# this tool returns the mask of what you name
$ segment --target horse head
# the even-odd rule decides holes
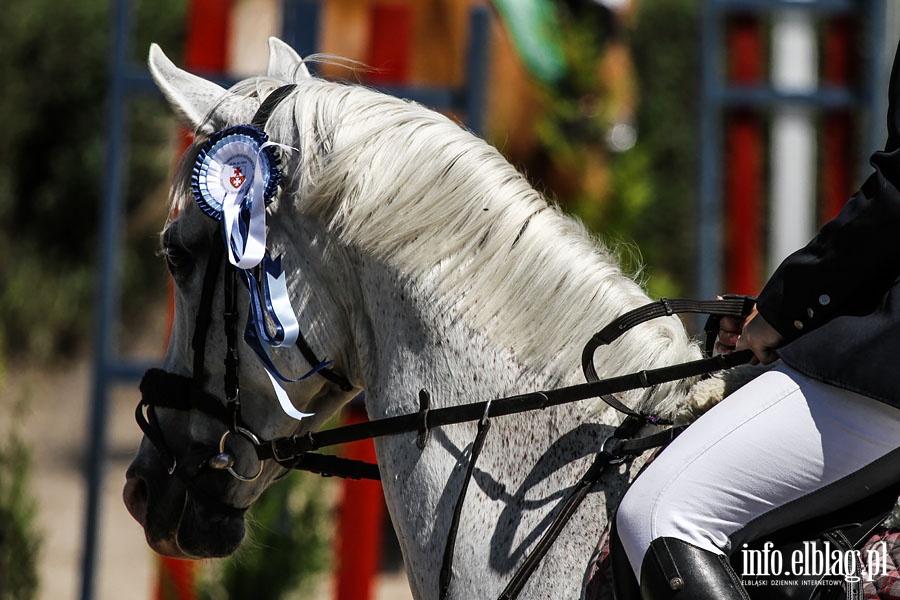
[[[186,153],[172,190],[172,213],[161,237],[162,251],[175,284],[175,318],[163,369],[149,370],[141,384],[142,400],[136,416],[146,434],[128,472],[123,498],[128,509],[144,529],[149,545],[160,554],[194,558],[229,555],[244,539],[244,511],[284,469],[273,460],[259,460],[254,450],[264,441],[315,429],[360,390],[349,370],[346,315],[332,282],[338,278],[340,258],[331,254],[319,224],[279,216],[296,210],[290,197],[300,186],[294,177],[299,159],[289,140],[273,139],[266,134],[267,121],[276,111],[290,111],[289,103],[278,104],[310,76],[300,57],[285,44],[273,38],[267,75],[242,82],[229,90],[177,68],[155,45],[150,49],[149,70],[170,104],[195,134],[195,142]]]

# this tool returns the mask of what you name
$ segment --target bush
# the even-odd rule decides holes
[[[247,598],[263,598],[275,600],[293,597],[310,585],[327,566],[329,558],[329,534],[327,521],[323,517],[327,509],[324,494],[327,482],[318,476],[302,473],[295,473],[273,486],[250,508],[248,515],[249,538],[236,555],[211,566],[201,587],[201,597],[211,600],[237,600]]]
[[[27,600],[37,597],[38,585],[37,563],[40,544],[40,538],[35,529],[36,505],[28,490],[30,466],[30,452],[16,431],[22,409],[20,405],[15,407],[10,430],[0,440],[0,598],[7,600]],[[0,391],[4,386],[2,369],[0,369]]]
[[[552,163],[559,174],[543,181],[562,205],[580,217],[590,229],[599,232],[620,251],[623,268],[632,273],[648,265],[645,275],[651,295],[672,297],[683,294],[691,287],[696,233],[693,223],[698,173],[696,127],[698,110],[697,93],[699,86],[699,2],[695,0],[658,0],[640,3],[637,19],[625,34],[637,82],[638,98],[633,117],[639,134],[635,145],[623,153],[608,152],[603,139],[620,109],[607,81],[601,81],[596,62],[604,47],[603,27],[588,19],[568,21],[562,43],[568,66],[566,78],[558,86],[545,88],[547,111],[536,123],[546,163]],[[529,175],[541,172],[528,166]]]
[[[0,333],[20,358],[52,358],[76,352],[87,338],[97,244],[98,210],[102,196],[108,79],[108,0],[61,2],[50,0],[14,0],[5,4],[0,26],[0,119],[4,124],[0,131],[0,237]],[[160,102],[148,109],[145,102],[132,107],[132,143],[128,162],[131,176],[125,205],[133,212],[147,198],[150,187],[164,180],[171,161],[168,157],[170,116]],[[180,49],[184,0],[143,1],[133,3],[136,23],[135,62],[144,61],[150,38],[161,42],[175,54]],[[148,261],[153,259],[153,229],[129,232],[149,248],[142,263],[128,265],[126,285],[147,280]]]
[[[640,135],[636,149],[644,153],[647,161],[644,174],[650,200],[640,218],[635,220],[632,235],[653,270],[651,281],[660,284],[659,295],[670,297],[689,293],[694,283],[697,229],[695,223],[697,208],[699,163],[698,148],[700,69],[700,3],[696,0],[657,0],[641,3],[639,18],[629,40],[639,81],[640,99],[637,116]]]

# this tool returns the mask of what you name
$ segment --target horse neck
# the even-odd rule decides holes
[[[485,302],[477,289],[458,287],[449,295],[442,282],[460,275],[447,273],[441,265],[420,276],[407,275],[385,262],[364,253],[362,258],[354,262],[365,265],[355,277],[364,306],[356,328],[366,341],[357,345],[360,371],[365,372],[365,386],[369,394],[387,402],[378,411],[386,414],[418,409],[417,390],[427,388],[446,405],[574,384],[581,381],[580,352],[590,335],[624,312],[650,301],[637,284],[621,275],[615,265],[601,265],[593,278],[577,272],[584,264],[546,264],[543,269],[573,272],[558,279],[580,282],[568,289],[528,293],[516,288],[520,283],[491,290],[501,300],[489,299],[491,319],[473,318]],[[676,317],[642,325],[596,353],[595,365],[601,377],[693,360],[698,354]],[[643,410],[670,414],[688,389],[685,384],[669,384],[657,389],[652,397],[643,391],[624,394],[625,401]],[[603,407],[589,404],[581,409],[591,415]],[[382,389],[391,396],[390,400],[379,395]],[[549,298],[549,309],[540,305]],[[403,399],[396,393],[403,388]]]
[[[418,391],[425,388],[434,400],[435,406],[455,404],[494,397],[504,389],[548,379],[547,374],[531,372],[516,361],[515,357],[508,349],[498,348],[461,318],[458,308],[440,298],[432,278],[411,279],[376,260],[365,261],[359,277],[360,303],[364,306],[356,322],[357,354],[372,416],[383,417],[418,410]]]
[[[298,153],[305,157],[330,149],[327,160],[309,161],[309,173],[300,178],[298,211],[325,224],[335,246],[347,250],[353,291],[346,294],[352,341],[349,371],[360,373],[370,417],[379,418],[418,411],[418,390],[427,389],[436,408],[576,383],[579,377],[579,351],[591,334],[622,313],[649,300],[639,286],[622,275],[610,254],[596,247],[582,228],[550,207],[498,153],[443,118],[420,116],[412,106],[392,102],[389,109],[365,119],[345,119],[357,128],[336,127],[332,135],[319,135]],[[583,472],[598,441],[611,432],[619,416],[581,403],[548,409],[532,415],[497,419],[479,463],[479,477],[468,495],[458,545],[469,550],[473,563],[456,568],[460,589],[496,590],[500,577],[521,560],[522,537],[540,531],[553,503],[541,501],[571,486]],[[386,496],[418,598],[433,594],[453,501],[462,481],[458,464],[465,460],[475,431],[473,423],[436,429],[422,452],[413,444],[414,435],[392,436],[375,441]],[[639,327],[596,355],[600,376],[680,362],[696,354],[678,320],[669,319]],[[561,597],[575,597],[582,581],[578,572],[596,541],[583,537],[560,541],[570,554],[549,556],[546,564],[572,578]],[[606,518],[605,503],[625,488],[610,482],[603,494],[591,495],[580,514],[590,531],[599,532]],[[680,391],[673,385],[659,390],[659,398],[678,398]]]

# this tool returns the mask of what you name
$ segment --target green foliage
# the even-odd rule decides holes
[[[698,118],[700,81],[699,2],[695,0],[657,0],[641,3],[641,12],[631,38],[632,56],[638,73],[640,96],[637,118],[640,135],[636,148],[646,152],[648,161],[646,175],[651,191],[651,200],[633,229],[634,240],[643,251],[647,264],[652,266],[651,283],[658,281],[678,282],[678,288],[667,292],[661,288],[659,295],[682,295],[690,291],[693,279],[697,232],[695,222],[699,166]]]
[[[0,26],[0,123],[0,157],[0,267],[0,281],[5,281],[0,294],[0,331],[16,354],[44,358],[77,349],[72,340],[83,339],[91,314],[92,279],[97,242],[98,206],[102,196],[109,45],[108,0],[81,0],[72,3],[49,0],[14,0],[5,4]],[[147,182],[164,180],[168,164],[160,166],[160,130],[165,113],[162,107],[135,110],[131,137],[136,141],[129,158],[132,177],[125,206],[132,211],[147,197]],[[136,17],[136,54],[145,54],[149,38],[156,39],[178,52],[184,0],[133,3]],[[150,236],[149,232],[133,232],[140,240]]]
[[[248,598],[284,599],[294,597],[308,587],[328,565],[328,528],[324,514],[327,509],[324,493],[326,482],[318,476],[296,473],[273,486],[251,507],[248,517],[250,537],[235,556],[212,565],[201,591],[202,597],[211,600],[234,600]]]
[[[28,490],[30,467],[30,454],[24,442],[16,431],[22,406],[15,406],[9,431],[3,430],[4,437],[0,438],[0,598],[7,600],[27,600],[37,597],[38,583],[37,564],[40,545],[40,538],[35,529],[36,505]],[[0,392],[4,385],[2,368],[0,364]]]
[[[586,180],[592,171],[609,170],[607,185],[553,190],[559,202],[619,249],[625,269],[638,274],[643,269],[651,296],[674,296],[684,294],[692,283],[695,229],[693,225],[698,170],[696,128],[699,57],[698,0],[656,0],[642,3],[635,25],[626,35],[636,75],[639,99],[635,116],[639,134],[636,145],[624,153],[609,153],[603,146],[604,134],[617,116],[611,113],[606,82],[598,81],[597,60],[605,42],[597,32],[604,29],[590,20],[568,22],[566,29],[565,50],[569,71],[563,85],[546,89],[548,111],[536,125],[548,159],[562,166],[563,171]]]

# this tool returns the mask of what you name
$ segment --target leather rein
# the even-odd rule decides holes
[[[439,578],[440,598],[448,597],[456,538],[466,492],[478,458],[490,428],[492,418],[532,411],[597,397],[627,416],[612,435],[601,442],[593,463],[561,503],[552,522],[499,597],[503,600],[516,598],[566,524],[607,467],[671,442],[684,428],[678,425],[644,437],[634,437],[644,425],[672,425],[661,417],[638,413],[617,400],[614,394],[708,374],[745,363],[753,356],[748,350],[711,357],[719,319],[725,316],[744,317],[752,310],[755,299],[743,296],[730,296],[714,301],[663,299],[628,312],[592,336],[582,352],[582,368],[587,382],[582,384],[441,408],[431,408],[430,396],[426,389],[419,392],[420,408],[418,412],[299,435],[261,440],[242,419],[238,373],[237,324],[237,269],[225,259],[225,240],[215,235],[208,260],[192,339],[193,369],[191,378],[155,369],[146,372],[140,385],[142,396],[135,413],[137,423],[154,446],[171,474],[178,476],[199,500],[225,511],[241,513],[246,509],[227,506],[214,499],[194,480],[207,469],[226,472],[240,481],[254,481],[261,475],[265,461],[272,460],[287,469],[304,470],[327,476],[380,480],[377,464],[318,454],[316,450],[345,443],[410,432],[417,432],[416,445],[423,450],[431,428],[477,421],[478,426],[463,482],[454,509]],[[710,315],[706,325],[706,359],[599,380],[592,360],[597,349],[614,341],[634,326],[655,318],[683,313],[698,313]],[[218,444],[200,464],[180,465],[168,445],[154,409],[198,410],[226,426]],[[202,390],[207,341],[212,315],[212,306],[222,264],[226,264],[224,326],[226,340],[224,385],[225,403]],[[241,473],[236,468],[236,458],[225,442],[231,437],[242,438],[254,451],[259,469]],[[291,85],[276,89],[262,103],[251,123],[262,130],[275,106],[295,88]],[[316,373],[347,392],[355,388],[344,376],[329,368]],[[301,333],[296,344],[306,361],[315,366],[321,363]]]

